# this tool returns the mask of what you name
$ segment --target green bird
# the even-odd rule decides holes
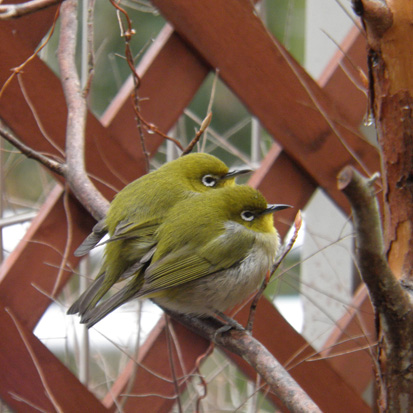
[[[206,192],[180,202],[171,208],[163,222],[156,230],[154,237],[155,243],[148,254],[130,268],[132,277],[126,285],[111,297],[83,315],[81,322],[91,327],[116,308],[133,298],[150,298],[159,305],[176,312],[202,317],[218,314],[242,301],[258,288],[268,270],[272,267],[280,245],[279,236],[274,226],[272,214],[276,211],[289,207],[288,205],[268,205],[262,193],[248,186],[237,185]]]
[[[130,267],[140,261],[151,249],[155,244],[153,235],[171,207],[181,200],[195,197],[199,193],[218,188],[235,185],[235,177],[252,171],[245,169],[229,172],[228,167],[216,157],[203,153],[196,153],[187,155],[170,162],[156,170],[132,182],[119,192],[110,205],[106,217],[96,224],[92,232],[78,248],[75,252],[75,256],[83,256],[92,250],[108,232],[110,239],[98,245],[106,244],[105,249],[103,264],[95,280],[73,304],[68,310],[68,314],[78,314],[82,316],[97,304],[115,283],[124,279],[131,275]]]

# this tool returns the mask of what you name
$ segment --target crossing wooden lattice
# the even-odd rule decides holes
[[[352,156],[335,135],[337,131],[370,171],[379,170],[379,155],[360,138],[357,129],[365,113],[366,98],[351,82],[346,71],[354,71],[340,51],[333,57],[319,82],[315,82],[275,39],[271,37],[254,13],[248,0],[213,0],[194,2],[182,0],[157,0],[152,1],[168,22],[137,68],[142,80],[140,94],[149,98],[142,106],[143,117],[166,132],[174,125],[210,71],[219,66],[221,78],[274,137],[274,145],[248,183],[263,192],[270,202],[280,199],[302,209],[317,187],[321,186],[338,206],[348,213],[348,205],[336,187],[336,175],[343,166],[356,163]],[[46,411],[51,411],[58,406],[63,411],[98,411],[115,410],[114,398],[123,392],[132,370],[132,361],[128,364],[102,402],[96,399],[56,357],[31,333],[51,301],[38,290],[49,292],[54,288],[56,270],[52,264],[59,265],[61,258],[48,245],[62,252],[65,246],[67,227],[63,202],[64,192],[59,183],[48,197],[23,240],[3,264],[0,271],[0,326],[3,333],[0,342],[0,397],[18,411],[22,407],[21,398]],[[86,162],[89,173],[119,189],[127,182],[144,173],[143,155],[135,144],[135,118],[129,99],[133,82],[127,81],[100,120],[89,113],[86,134]],[[290,372],[323,411],[368,411],[362,395],[371,379],[371,361],[368,352],[358,351],[342,357],[301,364]],[[24,83],[44,127],[60,147],[64,147],[66,116],[65,102],[59,80],[39,58],[35,57],[24,71]],[[35,14],[0,24],[0,84],[4,84],[12,69],[29,57],[51,25],[56,8],[50,8]],[[311,346],[288,324],[271,304],[264,301],[258,308],[254,335],[282,362],[307,345],[304,355],[312,353]],[[6,89],[0,104],[0,116],[24,142],[37,150],[58,155],[55,149],[43,138],[15,78]],[[165,346],[164,324],[160,321],[139,353],[140,360],[149,370],[142,370],[131,393],[158,393],[174,396],[174,386],[147,372],[153,370],[164,376],[170,375],[167,352],[160,349]],[[355,296],[354,311],[346,315],[328,341],[329,347],[344,338],[362,334],[356,314],[372,332],[373,321],[366,292],[362,287]],[[73,224],[69,263],[74,268],[79,260],[71,254],[91,228],[93,221],[80,204],[70,196],[69,203]],[[208,343],[175,323],[187,371],[191,371],[198,356],[206,351]],[[168,411],[174,403],[173,398],[128,398],[124,411]],[[341,47],[355,64],[365,67],[365,48],[363,36],[353,27]],[[148,151],[155,152],[163,140],[155,135],[147,136]],[[238,357],[228,354],[248,376],[254,377],[254,371]],[[96,182],[105,197],[111,198],[114,192]],[[70,272],[64,272],[58,287],[58,292],[71,276]],[[283,217],[291,221],[295,211],[285,211]],[[281,235],[285,235],[288,227],[280,227]],[[242,321],[247,316],[245,311],[238,316]],[[44,391],[46,385],[53,400]],[[276,405],[281,402],[269,395]],[[116,176],[109,166],[116,166]]]

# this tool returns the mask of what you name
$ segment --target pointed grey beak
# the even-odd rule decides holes
[[[292,206],[284,204],[268,204],[267,207],[261,214],[262,215],[270,213],[274,213],[274,212],[282,210],[288,208],[292,208]]]
[[[246,174],[248,173],[255,172],[251,169],[242,169],[240,170],[236,170],[228,172],[228,173],[221,178],[222,179],[228,179],[236,177],[240,175]]]

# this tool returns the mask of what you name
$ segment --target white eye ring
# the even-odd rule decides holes
[[[254,220],[255,216],[251,211],[246,210],[246,211],[241,212],[241,218],[246,221],[250,221]]]
[[[202,182],[204,186],[209,187],[213,187],[217,184],[218,178],[213,175],[207,174],[202,177]]]

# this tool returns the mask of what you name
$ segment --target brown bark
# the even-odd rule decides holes
[[[413,122],[412,116],[413,96],[413,56],[412,52],[413,24],[413,3],[409,0],[386,0],[388,2],[370,0],[353,2],[362,19],[367,34],[369,63],[371,108],[377,127],[379,144],[381,149],[384,205],[384,246],[392,273],[405,286],[412,285],[413,249]],[[386,411],[409,411],[413,403],[413,351],[412,302],[410,298],[410,307],[404,315],[390,309],[376,308],[378,318],[380,382],[381,394],[380,407]]]

